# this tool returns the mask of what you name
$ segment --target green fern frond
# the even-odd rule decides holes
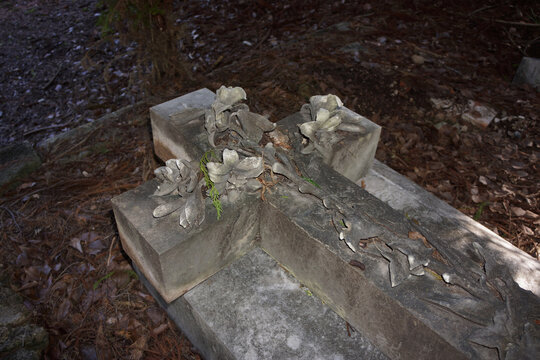
[[[212,158],[215,158],[215,154],[213,150],[208,150],[203,156],[200,161],[200,169],[204,177],[206,185],[209,190],[209,195],[212,201],[212,203],[216,210],[217,214],[217,219],[219,220],[221,216],[222,212],[222,205],[219,199],[220,195],[214,183],[210,178],[208,173],[207,164]]]

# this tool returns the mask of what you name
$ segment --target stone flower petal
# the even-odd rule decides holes
[[[252,179],[248,179],[245,185],[246,190],[249,192],[253,192],[261,188],[262,186],[262,185],[257,179],[253,178]]]
[[[318,109],[316,114],[316,118],[315,120],[319,123],[323,123],[327,121],[330,117],[330,111],[326,110],[328,109],[321,108],[319,109]]]
[[[158,206],[154,209],[153,214],[154,217],[159,218],[168,215],[182,207],[186,203],[186,199],[184,198],[179,198],[177,199],[169,202]]]
[[[205,209],[204,202],[201,195],[199,191],[197,191],[189,195],[186,201],[185,205],[180,212],[179,223],[182,227],[187,228],[193,226],[198,226],[204,221],[205,215]]]
[[[180,160],[176,159],[170,159],[165,162],[166,166],[167,167],[174,171],[175,170],[179,170],[181,165],[179,164],[181,164]]]
[[[176,175],[175,172],[169,167],[165,166],[157,169],[154,172],[156,176],[159,179],[163,181],[167,181],[174,182],[178,174],[178,170],[176,170]]]
[[[230,168],[224,165],[219,163],[210,162],[206,165],[207,167],[209,176],[212,182],[213,182],[217,184],[219,183],[226,182],[229,176],[229,174]]]
[[[301,133],[308,138],[312,138],[317,130],[320,128],[319,123],[318,123],[314,121],[310,122],[306,122],[298,125],[299,128]]]
[[[322,124],[321,125],[320,129],[323,129],[327,131],[334,131],[341,123],[341,118],[337,115],[332,117],[327,120]]]
[[[329,111],[335,111],[338,107],[342,107],[343,105],[342,101],[335,95],[329,94],[327,95],[318,95],[310,97],[310,103],[312,108],[316,111],[319,109],[323,108]]]
[[[231,171],[236,165],[239,161],[239,156],[237,152],[233,150],[228,149],[224,149],[223,154],[223,163],[209,162],[207,163],[207,167],[210,179],[215,183],[219,183],[223,182],[227,180]]]
[[[224,149],[223,154],[223,165],[225,165],[230,168],[233,168],[239,161],[239,157],[238,153],[234,150],[226,149]]]
[[[263,161],[262,157],[246,157],[237,164],[233,171],[237,176],[241,176],[245,178],[255,178],[259,176],[263,171]]]
[[[247,96],[244,90],[240,87],[229,87],[221,86],[216,93],[217,94],[216,101],[228,105],[232,105],[242,100],[246,100]]]
[[[228,180],[229,183],[232,184],[237,187],[241,187],[245,185],[247,181],[245,177],[238,176],[232,175]]]
[[[159,196],[163,196],[168,195],[172,193],[176,190],[178,189],[178,184],[171,182],[166,181],[168,182],[163,182],[158,185],[156,190],[153,195]]]

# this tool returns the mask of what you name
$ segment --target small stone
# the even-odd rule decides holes
[[[488,126],[498,113],[495,110],[481,103],[469,99],[468,105],[465,111],[462,115],[462,119],[482,128],[487,128]]]
[[[425,60],[422,56],[415,54],[416,55],[412,55],[411,60],[412,58],[413,63],[417,65],[421,65],[424,64]]]
[[[512,83],[512,84],[517,85],[527,84],[533,87],[538,91],[540,91],[540,59],[529,57],[524,57],[521,61]]]

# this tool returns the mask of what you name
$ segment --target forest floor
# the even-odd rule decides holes
[[[540,5],[535,2],[487,1],[482,7],[471,2],[395,1],[372,2],[324,1],[192,1],[175,5],[173,14],[184,30],[178,44],[189,68],[189,78],[166,78],[150,83],[137,56],[137,44],[122,41],[116,36],[105,42],[96,24],[105,9],[92,0],[2,1],[0,10],[0,145],[22,141],[36,144],[130,104],[142,102],[109,127],[98,127],[85,137],[61,144],[43,155],[43,166],[20,186],[0,198],[0,270],[9,272],[11,283],[51,336],[46,358],[168,358],[191,359],[199,357],[137,280],[121,250],[109,199],[150,179],[159,161],[154,157],[148,123],[148,107],[205,86],[214,91],[222,84],[245,88],[251,109],[276,121],[294,112],[313,95],[332,93],[339,96],[347,107],[384,127],[375,157],[540,260],[540,174],[537,163],[540,157],[540,94],[530,87],[510,85],[522,56],[540,57]],[[463,118],[465,112],[477,119],[481,114],[467,107],[480,103],[493,110],[496,118],[485,128]]]

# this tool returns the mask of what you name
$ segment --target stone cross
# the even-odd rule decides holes
[[[152,129],[156,154],[166,163],[156,171],[156,179],[113,199],[113,207],[124,249],[152,285],[167,302],[172,301],[257,246],[261,248],[296,277],[345,320],[364,334],[390,358],[438,359],[489,358],[511,359],[538,358],[539,296],[522,288],[515,281],[520,276],[492,256],[490,239],[472,236],[469,232],[454,233],[450,238],[436,234],[372,196],[356,184],[366,173],[373,160],[381,128],[343,106],[339,98],[331,95],[314,97],[300,111],[278,122],[276,126],[244,105],[245,93],[242,89],[221,87],[216,93],[203,89],[151,108]],[[538,276],[538,266],[530,274]],[[445,219],[439,219],[443,229]]]

